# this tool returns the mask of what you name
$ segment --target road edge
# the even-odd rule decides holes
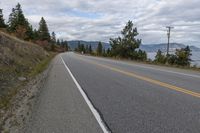
[[[104,133],[110,133],[112,132],[108,130],[108,128],[101,117],[101,116],[98,111],[97,111],[92,103],[89,99],[86,94],[83,90],[82,88],[73,75],[71,71],[64,61],[61,55],[60,56],[60,57],[62,61],[62,62],[64,65],[66,69],[69,73],[75,84],[83,97],[85,101],[89,107],[92,113],[97,121],[101,128]]]

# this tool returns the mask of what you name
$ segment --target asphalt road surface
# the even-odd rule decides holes
[[[60,56],[58,56],[53,60],[52,65],[45,84],[41,91],[40,95],[38,97],[32,116],[30,120],[26,125],[24,129],[20,132],[27,133],[103,133],[101,128],[94,117],[76,86],[73,81],[71,77],[64,66]]]
[[[119,133],[200,133],[200,73],[198,72],[184,70],[173,68],[163,67],[130,62],[126,61],[120,61],[80,55],[73,53],[67,53],[62,55],[62,57],[65,62],[84,91],[85,91],[95,107],[99,110],[105,122],[113,133]]]
[[[49,74],[49,76],[41,94],[39,95],[38,103],[33,116],[25,131],[41,133],[45,132],[64,133],[96,133],[103,132],[102,128],[83,97],[80,92],[72,77],[66,69],[66,65],[70,70],[77,82],[87,95],[92,104],[98,111],[102,119],[112,133],[200,133],[200,73],[198,72],[180,69],[150,65],[139,63],[135,63],[127,61],[120,61],[102,58],[81,55],[69,52],[56,57],[54,60],[53,67]]]

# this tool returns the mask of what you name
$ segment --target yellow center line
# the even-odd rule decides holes
[[[169,89],[184,93],[192,96],[200,98],[200,93],[195,92],[179,87],[166,83],[156,80],[143,76],[136,74],[132,72],[125,71],[120,69],[105,65],[99,63],[93,62],[89,60],[84,59],[84,61],[86,61],[92,64],[96,64],[95,65],[103,67],[111,70],[117,72],[121,73],[128,76],[136,78],[141,80],[146,81],[150,83],[155,84],[160,86],[165,87]]]

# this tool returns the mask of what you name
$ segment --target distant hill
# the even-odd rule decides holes
[[[165,43],[161,43],[163,44],[148,44],[144,45],[144,44],[140,46],[140,49],[145,50],[147,52],[156,52],[160,49],[161,51],[166,52],[167,46],[167,44]],[[187,45],[176,43],[171,43],[170,46],[170,51],[175,51],[177,49],[185,48],[186,46]],[[193,52],[200,51],[200,48],[194,46],[190,46],[190,48]]]
[[[160,44],[142,44],[140,47],[140,49],[145,51],[148,52],[156,52],[160,49],[161,51],[165,52],[167,48],[167,44],[166,43],[162,43]],[[84,44],[85,46],[88,45],[88,46],[91,45],[93,50],[95,50],[97,47],[99,42],[97,41],[86,41],[80,40],[80,44]],[[186,46],[186,45],[178,43],[170,43],[170,51],[175,51],[176,49],[185,48]],[[72,41],[68,41],[68,43],[71,49],[73,50],[78,46],[79,40],[74,40]],[[200,48],[194,46],[190,46],[190,49],[194,52],[200,51]],[[109,43],[102,42],[104,48],[106,49],[111,48]]]
[[[75,40],[71,41],[68,41],[68,44],[73,51],[78,45],[80,41],[80,44],[84,44],[85,46],[88,45],[88,46],[91,45],[93,50],[95,50],[97,48],[99,41],[88,41],[79,40]],[[108,43],[102,42],[103,48],[107,49],[110,48],[110,44]]]

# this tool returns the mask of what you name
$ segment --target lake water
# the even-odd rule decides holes
[[[200,52],[192,52],[191,60],[192,59],[191,65],[198,65],[196,66],[200,67]],[[147,53],[148,58],[154,60],[156,55],[156,52],[151,52]]]

